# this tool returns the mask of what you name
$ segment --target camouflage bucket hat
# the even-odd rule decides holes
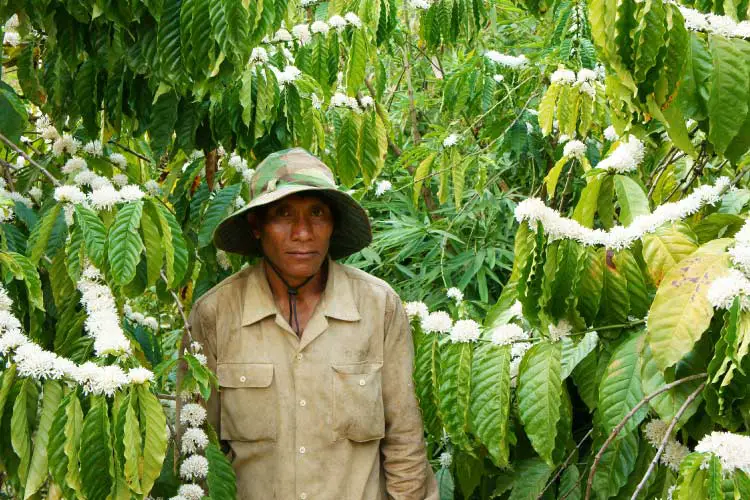
[[[291,194],[303,192],[315,192],[327,201],[335,214],[335,227],[330,241],[329,252],[332,258],[339,259],[350,255],[366,247],[373,240],[369,219],[364,209],[350,196],[337,188],[332,172],[321,160],[302,148],[293,148],[272,153],[259,164],[250,182],[250,200],[248,204],[222,220],[213,233],[213,240],[216,248],[229,252],[252,256],[262,255],[259,241],[252,236],[250,225],[247,220],[247,213],[258,207],[269,204]]]

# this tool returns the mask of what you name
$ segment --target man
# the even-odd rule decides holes
[[[238,485],[238,496],[243,499],[406,500],[437,499],[437,486],[426,456],[422,423],[412,382],[413,348],[408,320],[396,293],[383,281],[334,261],[367,247],[371,240],[370,222],[361,206],[351,197],[337,189],[329,167],[301,148],[274,153],[260,163],[251,181],[249,204],[222,221],[213,235],[216,248],[262,259],[223,281],[195,302],[190,319],[194,339],[203,343],[209,367],[216,372],[220,386],[207,403],[209,420],[230,450]]]

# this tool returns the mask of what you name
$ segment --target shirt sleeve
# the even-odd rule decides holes
[[[193,341],[198,342],[203,346],[203,353],[206,357],[208,367],[212,372],[216,373],[216,345],[215,322],[204,316],[206,315],[204,303],[198,302],[193,307],[188,319],[191,329],[191,333]],[[220,421],[220,398],[216,388],[212,386],[210,396],[206,403],[207,419],[216,432],[219,437],[221,436]]]
[[[384,410],[386,427],[385,436],[381,443],[387,495],[390,500],[412,500],[437,499],[437,486],[434,474],[427,459],[422,419],[415,392],[413,378],[414,348],[408,319],[398,296],[393,293],[388,297],[385,321],[385,335],[384,358],[382,373]]]

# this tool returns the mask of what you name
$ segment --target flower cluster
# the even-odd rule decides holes
[[[423,302],[419,301],[414,301],[412,302],[408,302],[404,304],[404,308],[407,315],[410,319],[418,318],[421,321],[426,318],[429,314],[428,308]]]
[[[206,419],[207,412],[203,406],[195,403],[188,403],[182,407],[180,415],[180,424],[188,426],[182,436],[181,445],[181,452],[185,457],[180,466],[179,473],[184,480],[191,481],[199,481],[207,478],[209,465],[207,459],[199,453],[209,445],[209,439],[202,427]],[[178,494],[170,500],[199,500],[204,497],[205,493],[202,487],[194,482],[179,486]]]
[[[629,136],[626,140],[620,142],[614,150],[604,159],[597,164],[597,168],[611,172],[621,174],[635,171],[644,158],[645,148],[642,142],[633,136]]]
[[[426,10],[430,8],[432,4],[429,0],[410,0],[409,5],[413,8],[417,9]]]
[[[576,140],[571,140],[565,144],[563,151],[563,156],[569,158],[573,158],[581,160],[585,157],[586,151],[586,145],[582,141]]]
[[[600,245],[617,250],[627,248],[646,234],[651,233],[664,224],[677,221],[695,213],[705,205],[718,203],[721,194],[730,186],[730,179],[721,176],[713,186],[705,185],[698,188],[687,197],[677,202],[663,204],[655,209],[652,214],[639,216],[628,226],[616,226],[608,231],[586,228],[576,221],[562,216],[560,213],[548,207],[539,198],[530,198],[518,204],[515,210],[515,216],[518,222],[527,222],[533,229],[539,222],[551,240],[572,239],[584,245],[591,246]]]
[[[79,365],[68,359],[46,350],[31,341],[21,330],[21,322],[11,313],[12,301],[4,288],[0,284],[0,355],[16,363],[19,376],[35,378],[36,380],[55,379],[66,379],[83,387],[84,393],[90,394],[113,396],[116,391],[129,384],[142,384],[153,379],[153,372],[141,367],[132,368],[127,373],[117,365],[101,366],[89,361]]]
[[[426,333],[449,333],[453,327],[453,322],[449,314],[443,311],[437,311],[427,314],[421,321],[421,328]]]
[[[384,194],[392,189],[392,184],[390,181],[386,180],[382,180],[377,183],[375,193],[376,197],[380,197]]]
[[[454,146],[459,143],[460,137],[458,134],[453,133],[449,135],[443,140],[443,147],[448,148]]]
[[[446,293],[447,297],[452,299],[457,303],[455,304],[460,304],[463,300],[464,296],[462,292],[458,288],[454,287],[452,287],[448,289]]]
[[[744,310],[750,310],[750,272],[750,222],[746,222],[735,236],[735,244],[727,250],[735,269],[730,270],[727,274],[714,280],[708,290],[707,297],[714,308],[723,309],[730,309],[736,297],[740,297],[740,307]]]
[[[739,470],[750,473],[750,437],[727,432],[715,432],[701,439],[695,448],[696,452],[713,454],[719,458],[724,472],[730,473]]]
[[[613,142],[620,138],[616,131],[614,127],[615,126],[609,125],[603,132],[604,136],[607,141]]]
[[[668,439],[662,454],[660,458],[660,462],[674,471],[679,472],[680,465],[682,461],[690,452],[687,447],[670,436]],[[644,434],[649,443],[655,448],[659,448],[669,426],[668,422],[658,419],[653,419],[644,426]]]
[[[374,100],[369,96],[364,96],[358,101],[355,97],[351,97],[341,92],[337,92],[331,97],[330,104],[331,107],[346,107],[359,114],[365,109],[374,107]],[[318,99],[316,95],[313,94],[314,98],[313,102]]]
[[[679,5],[679,8],[685,20],[685,27],[690,30],[711,33],[726,37],[750,38],[750,21],[737,22],[729,16],[723,16],[710,13],[705,14],[693,9]]]
[[[131,352],[131,346],[120,325],[115,300],[109,287],[103,282],[101,274],[98,269],[90,265],[84,269],[77,285],[82,297],[82,303],[88,314],[85,324],[86,331],[94,340],[94,350],[97,356],[103,356],[107,354],[119,355]]]
[[[588,94],[591,98],[595,98],[596,92],[597,80],[599,76],[596,71],[586,68],[582,68],[577,74],[573,71],[560,66],[550,77],[551,83],[557,85],[567,85],[576,87],[582,93]]]
[[[134,311],[129,304],[125,304],[124,309],[125,316],[131,321],[153,330],[158,330],[159,326],[159,322],[156,318],[149,316],[145,316],[144,314]]]
[[[449,337],[450,341],[454,343],[460,343],[473,342],[479,339],[481,332],[481,326],[476,321],[468,319],[470,320],[458,320],[451,329]]]
[[[512,386],[516,386],[521,361],[526,352],[531,346],[531,335],[518,325],[511,323],[500,325],[493,328],[490,335],[490,341],[496,345],[510,345],[511,352],[510,373]],[[517,308],[514,303],[512,311]],[[519,306],[521,304],[516,302]]]
[[[494,50],[488,50],[484,55],[490,60],[503,66],[515,69],[523,68],[529,64],[529,59],[525,55],[515,56],[500,53]]]
[[[556,341],[568,336],[572,333],[573,327],[568,321],[564,319],[553,325],[551,323],[548,328],[549,336],[551,340]]]

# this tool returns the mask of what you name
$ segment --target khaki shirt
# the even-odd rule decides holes
[[[406,500],[438,499],[437,484],[426,456],[422,421],[413,386],[413,346],[408,320],[397,294],[384,282],[368,274],[329,260],[329,274],[326,288],[300,339],[277,309],[262,266],[256,264],[237,273],[217,285],[194,304],[190,319],[194,339],[203,344],[209,367],[217,373],[220,391],[213,391],[207,403],[208,418],[222,440],[228,442],[240,499],[361,500],[401,499]]]

